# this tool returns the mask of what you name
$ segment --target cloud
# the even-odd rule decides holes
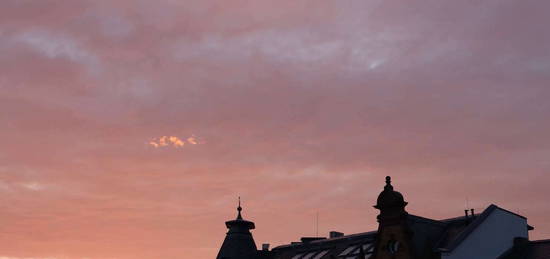
[[[257,56],[265,57],[268,61],[300,67],[309,64],[316,66],[334,61],[339,63],[339,69],[357,72],[364,72],[374,69],[383,64],[384,60],[390,58],[388,51],[378,47],[390,44],[392,39],[378,39],[371,37],[364,31],[349,35],[340,35],[343,37],[328,37],[321,31],[316,31],[306,27],[292,30],[262,30],[232,37],[224,37],[220,35],[209,36],[199,41],[190,42],[184,39],[175,44],[174,58],[181,62],[190,61],[203,58],[214,59],[226,62],[233,62],[244,59],[251,59]]]
[[[63,58],[82,65],[86,66],[92,75],[101,72],[101,65],[98,57],[81,46],[73,39],[66,35],[58,33],[56,34],[43,30],[30,30],[19,33],[11,37],[12,41],[17,44],[22,44],[39,54],[52,59],[59,58]]]
[[[177,137],[171,136],[170,139],[170,143],[171,141],[173,145],[177,147],[179,146],[183,146],[185,144],[182,140]]]
[[[162,136],[158,138],[155,138],[148,143],[151,146],[155,148],[163,147],[167,147],[169,146],[177,148],[182,147],[187,143],[192,145],[196,145],[199,144],[197,140],[194,136],[190,137],[189,137],[185,140],[175,136]]]
[[[2,148],[0,152],[0,204],[16,204],[2,207],[3,235],[0,235],[0,248],[5,256],[77,258],[174,258],[183,254],[191,258],[213,258],[226,232],[224,221],[235,217],[235,198],[242,195],[245,217],[256,222],[255,238],[259,242],[286,243],[313,231],[309,223],[318,210],[322,219],[321,233],[336,229],[348,233],[376,229],[376,211],[371,207],[388,174],[409,202],[410,213],[436,218],[460,216],[466,195],[477,211],[490,202],[523,213],[536,228],[533,238],[545,238],[550,232],[546,202],[550,151],[549,55],[550,38],[544,27],[549,22],[547,2],[505,0],[477,2],[424,0],[412,5],[402,1],[246,1],[202,0],[170,1],[5,1],[0,2],[0,72],[0,107]]]
[[[44,189],[45,188],[42,184],[35,182],[30,182],[26,183],[22,183],[21,186],[29,190],[34,191],[39,191]]]
[[[188,138],[187,139],[188,143],[192,144],[193,145],[199,144],[198,143],[195,137],[190,137]]]

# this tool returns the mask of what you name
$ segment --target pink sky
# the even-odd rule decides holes
[[[432,218],[462,216],[466,201],[479,212],[492,203],[529,217],[532,239],[550,238],[550,187],[550,34],[548,30],[550,1],[532,0],[443,1],[327,0],[193,0],[121,1],[1,0],[0,5],[0,197],[0,259],[89,259],[214,258],[226,232],[224,221],[235,218],[237,195],[243,197],[244,217],[256,222],[255,242],[277,245],[315,234],[314,215],[319,212],[319,232],[325,234],[332,230],[353,233],[377,229],[373,206],[388,174],[409,202],[408,212]],[[183,144],[154,147],[163,135],[177,137]],[[195,137],[196,146],[186,140]]]

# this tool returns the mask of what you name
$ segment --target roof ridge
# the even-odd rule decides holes
[[[288,244],[279,245],[279,246],[273,248],[273,250],[287,248],[287,247],[296,246],[304,246],[316,244],[324,244],[333,242],[337,242],[337,241],[349,238],[361,238],[361,236],[365,236],[365,237],[369,236],[373,236],[377,234],[377,231],[371,231],[367,232],[362,232],[343,236],[334,238],[328,238],[320,240],[317,240],[306,243],[301,242],[293,244],[292,243]]]
[[[441,224],[445,225],[446,223],[440,220],[433,219],[412,214],[408,214],[409,217],[410,215],[410,217],[426,221],[429,221],[430,223]]]
[[[498,208],[496,205],[492,204],[486,208],[483,212],[476,217],[474,219],[458,236],[456,239],[451,242],[447,248],[437,248],[438,250],[445,251],[450,251],[454,250],[457,246],[479,226],[494,210]]]
[[[496,205],[492,204],[491,205],[495,206],[499,209],[503,211],[514,215],[522,218],[527,219],[526,217],[511,211],[500,207]]]
[[[550,239],[544,239],[542,240],[533,240],[531,241],[530,239],[529,243],[550,243]]]

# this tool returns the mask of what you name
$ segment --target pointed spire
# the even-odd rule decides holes
[[[237,209],[238,213],[237,220],[241,220],[243,219],[241,213],[242,209],[241,204],[241,199],[239,195],[238,200],[238,205]]]
[[[236,219],[225,222],[228,231],[225,239],[218,253],[217,259],[228,258],[251,259],[256,258],[257,248],[251,233],[250,230],[255,228],[255,223],[244,219],[241,214],[242,208],[239,196],[237,210],[238,214]]]

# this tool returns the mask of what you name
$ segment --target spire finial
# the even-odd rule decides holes
[[[391,184],[391,178],[390,176],[386,176],[386,186],[383,188],[386,190],[393,190],[393,186]]]
[[[241,199],[239,195],[238,200],[238,208],[237,206],[238,214],[237,219],[240,220],[242,220],[241,212],[242,210],[241,203]]]

